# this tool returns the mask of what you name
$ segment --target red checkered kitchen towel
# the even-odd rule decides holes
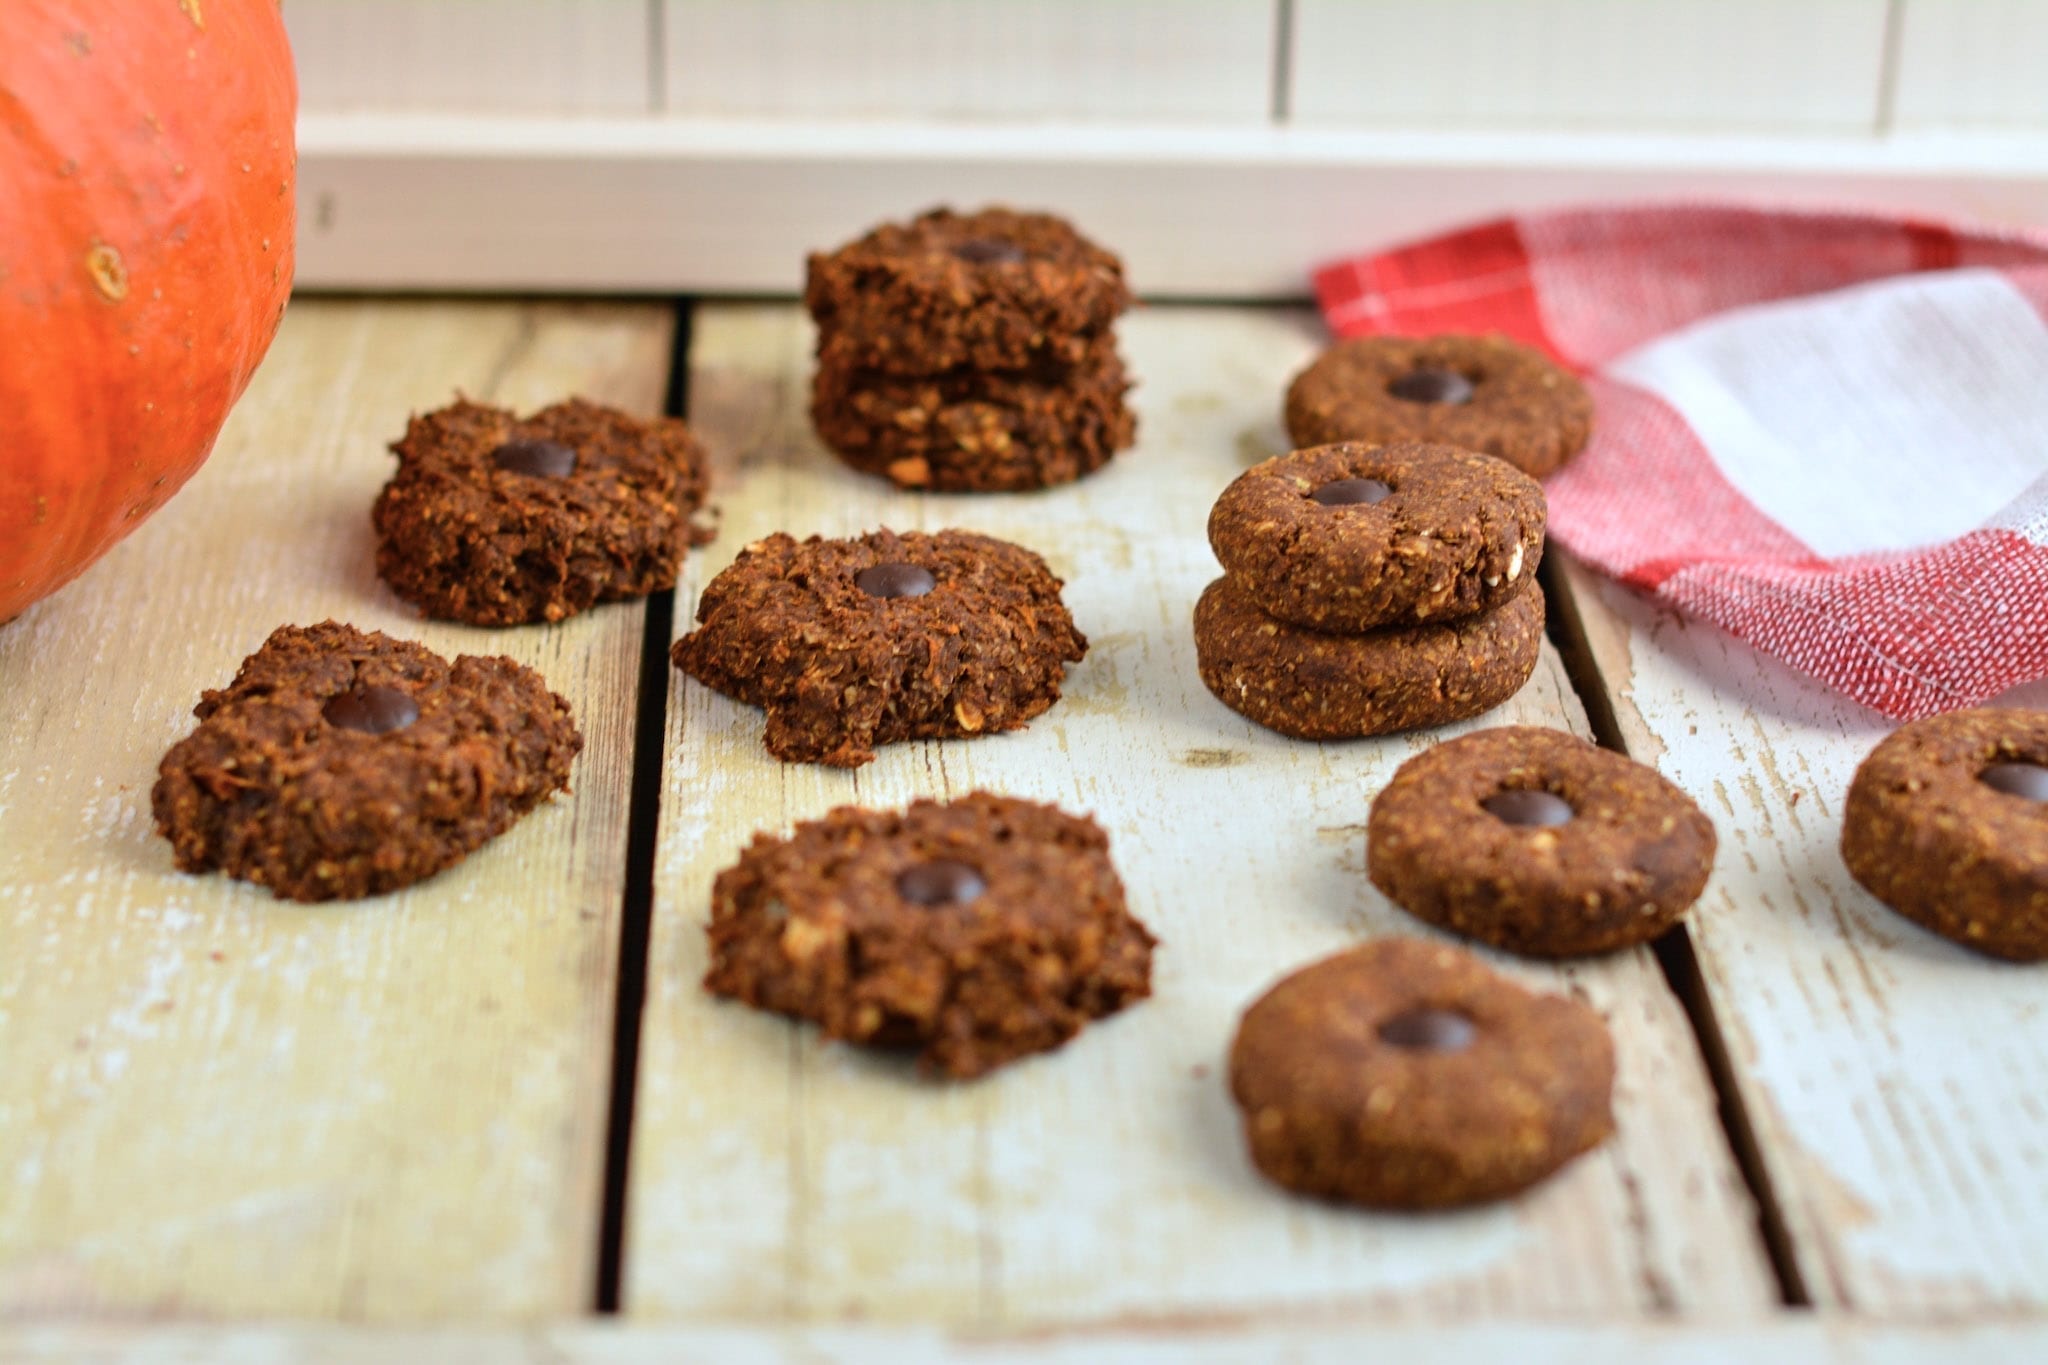
[[[1547,482],[1552,536],[1583,560],[1682,611],[1711,621],[1862,703],[1902,720],[1971,705],[2048,673],[2048,240],[1896,220],[1727,208],[1639,207],[1507,219],[1319,270],[1314,279],[1325,317],[1338,335],[1498,331],[1540,348],[1584,375],[1598,408],[1590,447]]]

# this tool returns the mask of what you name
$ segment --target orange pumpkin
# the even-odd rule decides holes
[[[296,82],[277,0],[0,0],[0,623],[70,580],[172,495],[200,466],[275,333],[289,292],[293,257]]]

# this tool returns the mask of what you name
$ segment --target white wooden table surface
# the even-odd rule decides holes
[[[74,586],[0,632],[0,1261],[0,1359],[1115,1360],[1361,1359],[1711,1360],[1758,1352],[1845,1361],[2048,1359],[2048,975],[1955,951],[1883,910],[1846,880],[1834,849],[1847,774],[1884,727],[1713,631],[1665,617],[1563,565],[1546,572],[1557,642],[1522,693],[1482,723],[1552,724],[1629,749],[1696,794],[1723,834],[1717,874],[1688,931],[1651,950],[1559,967],[1496,959],[1505,971],[1600,1008],[1618,1038],[1617,1139],[1523,1200],[1449,1217],[1386,1217],[1288,1199],[1251,1174],[1220,1077],[1236,1013],[1296,964],[1375,933],[1423,933],[1364,880],[1362,823],[1371,795],[1427,735],[1318,747],[1262,732],[1211,700],[1194,673],[1188,613],[1215,568],[1202,532],[1209,501],[1238,469],[1280,447],[1279,392],[1321,339],[1305,310],[1156,307],[1123,325],[1142,424],[1138,449],[1082,485],[1021,498],[906,495],[843,470],[807,432],[808,326],[792,306],[301,301],[209,466],[178,499]],[[1103,820],[1137,911],[1161,936],[1153,1000],[973,1086],[947,1087],[700,991],[708,882],[750,836],[850,801],[884,805],[980,787],[1057,801]],[[332,616],[457,651],[513,653],[570,697],[588,738],[574,790],[456,869],[396,897],[301,907],[222,878],[178,875],[147,811],[154,768],[204,686],[219,685],[275,625]],[[661,657],[709,576],[766,531],[845,533],[874,526],[983,528],[1042,550],[1093,646],[1059,706],[1019,735],[894,747],[856,773],[777,764],[759,744],[760,717],[672,674]],[[671,599],[606,607],[561,627],[492,632],[419,622],[371,574],[368,506],[405,416],[455,392],[528,407],[577,390],[650,412],[672,391],[717,457],[723,528]]]

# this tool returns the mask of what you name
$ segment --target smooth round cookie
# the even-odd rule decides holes
[[[1610,1136],[1614,1051],[1607,1029],[1594,1011],[1565,997],[1536,995],[1500,976],[1466,951],[1416,939],[1385,937],[1324,959],[1281,980],[1244,1013],[1230,1051],[1230,1087],[1241,1110],[1252,1161],[1265,1176],[1288,1190],[1380,1208],[1413,1210],[1462,1206],[1504,1198],[1538,1182]]]
[[[1857,769],[1846,800],[1841,843],[1842,857],[1856,880],[1886,905],[1939,935],[1988,955],[2025,963],[2048,959],[2048,711],[1983,707],[1931,717],[1904,725],[1877,745]]]
[[[1541,593],[1530,586],[1492,611],[1444,623],[1389,629],[1359,636],[1328,635],[1280,622],[1264,612],[1227,576],[1210,584],[1195,606],[1194,630],[1200,674],[1206,686],[1222,703],[1264,727],[1295,738],[1321,740],[1353,738],[1444,724],[1481,714],[1511,697],[1533,673],[1543,640],[1544,605]]]
[[[947,804],[921,799],[901,813],[842,807],[797,826],[787,839],[762,833],[713,884],[707,989],[757,1007],[816,1021],[829,1039],[918,1049],[923,1068],[955,1078],[976,1077],[1022,1056],[1057,1048],[1087,1024],[1149,995],[1153,935],[1129,913],[1104,832],[1093,821],[1044,805],[978,792]]]
[[[875,745],[912,739],[973,736],[1020,728],[1059,699],[1065,664],[1082,660],[1087,644],[1060,598],[1061,584],[1038,555],[1015,544],[962,530],[900,534],[884,529],[857,538],[796,540],[780,532],[750,545],[705,587],[697,611],[698,628],[671,647],[674,666],[723,694],[766,709],[766,747],[781,760],[853,767],[873,760]]]
[[[843,364],[901,374],[935,374],[959,367],[1013,370],[1048,363],[1068,366],[1082,362],[1088,347],[1132,302],[1119,259],[1052,215],[993,207],[965,215],[939,207],[905,224],[885,224],[837,250],[809,256],[805,302],[833,356]]]
[[[1243,473],[1218,497],[1207,524],[1211,547],[1235,584],[1267,614],[1292,624],[1328,632],[1359,633],[1387,625],[1443,621],[1492,609],[1520,592],[1534,576],[1543,551],[1547,507],[1540,484],[1497,459],[1442,445],[1338,443],[1301,450],[1264,461]]]
[[[1581,382],[1537,351],[1497,336],[1446,335],[1424,338],[1377,336],[1353,338],[1335,344],[1293,380],[1285,401],[1285,422],[1294,444],[1305,447],[1344,441],[1379,443],[1414,441],[1452,445],[1492,455],[1537,478],[1549,474],[1584,447],[1590,435],[1594,409]]]
[[[373,506],[377,572],[396,594],[434,618],[492,626],[558,621],[602,601],[641,596],[673,587],[685,549],[711,537],[690,522],[705,500],[705,455],[681,421],[666,418],[644,421],[581,399],[570,399],[520,419],[513,412],[463,400],[410,420],[406,435],[391,447],[401,463]]]
[[[811,416],[819,436],[849,465],[907,487],[954,491],[1021,491],[1068,483],[1099,468],[1134,441],[1136,422],[1123,397],[1131,385],[1108,337],[1091,348],[1087,363],[1064,376],[958,369],[934,376],[907,376],[821,364],[814,374]]]
[[[1711,871],[1717,841],[1713,825],[1683,791],[1644,765],[1559,731],[1517,726],[1485,730],[1445,741],[1404,762],[1372,803],[1366,831],[1369,879],[1391,900],[1422,920],[1495,946],[1530,956],[1566,956],[1618,950],[1659,936],[1697,900]]]
[[[177,867],[190,873],[217,869],[298,902],[353,898],[397,890],[451,866],[568,784],[569,765],[584,743],[563,700],[537,674],[509,658],[460,656],[452,664],[419,645],[329,621],[312,627],[281,627],[241,665],[228,688],[206,691],[194,711],[201,724],[165,754],[151,798],[156,827],[171,842]]]

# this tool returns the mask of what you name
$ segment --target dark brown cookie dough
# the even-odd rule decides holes
[[[1543,550],[1547,506],[1539,484],[1500,461],[1446,445],[1339,443],[1268,459],[1239,476],[1217,500],[1208,522],[1209,543],[1235,584],[1270,616],[1316,630],[1354,634],[1386,625],[1448,620],[1491,609],[1515,595],[1533,578]]]
[[[1317,633],[1269,617],[1227,576],[1210,584],[1194,608],[1194,629],[1200,673],[1207,688],[1225,705],[1261,725],[1291,737],[1318,740],[1353,738],[1444,724],[1483,713],[1511,697],[1533,673],[1543,640],[1544,607],[1541,593],[1529,587],[1492,611],[1448,622],[1346,636]]]
[[[570,763],[583,745],[566,703],[535,673],[509,658],[461,656],[452,664],[417,644],[331,622],[308,627],[281,627],[242,665],[227,689],[206,691],[195,710],[200,725],[165,755],[151,798],[157,830],[171,841],[178,868],[191,873],[219,869],[298,902],[361,897],[400,889],[455,864],[557,791],[567,791]]]
[[[973,1078],[1023,1056],[1060,1047],[1085,1025],[1149,995],[1153,936],[1129,913],[1104,832],[1091,820],[1021,800],[978,792],[948,804],[919,799],[902,813],[843,807],[798,826],[787,839],[761,833],[713,885],[707,989],[754,1006],[816,1021],[828,1038],[918,1049],[923,1068],[957,1078]]]
[[[1366,839],[1371,882],[1397,904],[1423,920],[1507,950],[1534,956],[1564,956],[1611,951],[1646,941],[1662,933],[1700,896],[1711,870],[1717,840],[1711,822],[1680,789],[1649,768],[1557,730],[1504,726],[1448,740],[1404,762],[1372,804]]]
[[[2048,711],[1982,707],[1907,723],[1877,745],[1859,766],[1850,786],[1843,818],[1842,855],[1852,876],[1883,903],[1937,934],[1983,953],[2023,963],[2048,959]]]
[[[933,374],[964,366],[985,369],[1016,369],[1049,362],[1070,365],[1083,361],[1088,346],[1132,301],[1118,260],[1057,217],[994,207],[966,215],[936,208],[905,224],[886,224],[838,250],[809,257],[805,302],[823,337],[835,339],[834,358],[843,365],[903,374]]]
[[[1112,344],[1106,340],[1094,347],[1087,365],[1067,375],[962,369],[931,376],[898,376],[875,370],[850,370],[823,363],[814,374],[812,418],[820,437],[850,465],[908,487],[955,491],[1020,491],[1067,483],[1095,470],[1135,439],[1135,420],[1122,397],[1130,386]]]
[[[1282,980],[1246,1011],[1231,1048],[1230,1077],[1253,1161],[1271,1181],[1303,1193],[1390,1209],[1444,1208],[1500,1199],[1535,1184],[1612,1134],[1610,1099],[1615,1067],[1612,1042],[1597,1013],[1572,1000],[1526,992],[1462,950],[1414,939],[1386,938],[1329,957]]]
[[[1083,659],[1087,644],[1059,597],[1061,584],[1037,554],[1011,543],[966,531],[898,534],[885,529],[849,540],[795,539],[781,532],[750,545],[704,589],[697,613],[699,629],[675,643],[671,656],[677,668],[717,691],[767,710],[766,745],[778,759],[852,767],[872,760],[875,745],[913,739],[989,734],[1021,727],[1059,699],[1065,664]]]
[[[1585,446],[1592,427],[1593,403],[1580,381],[1536,351],[1501,337],[1447,335],[1425,338],[1363,337],[1340,341],[1294,379],[1285,402],[1285,423],[1296,446],[1315,446],[1343,441],[1380,442],[1417,441],[1452,445],[1493,455],[1538,478],[1554,471]]]
[[[392,446],[401,465],[374,505],[378,574],[396,593],[431,617],[495,626],[559,620],[599,603],[672,588],[686,547],[711,537],[690,524],[707,492],[704,455],[682,422],[674,419],[643,421],[579,398],[518,418],[512,412],[466,401],[411,419],[405,437]]]

